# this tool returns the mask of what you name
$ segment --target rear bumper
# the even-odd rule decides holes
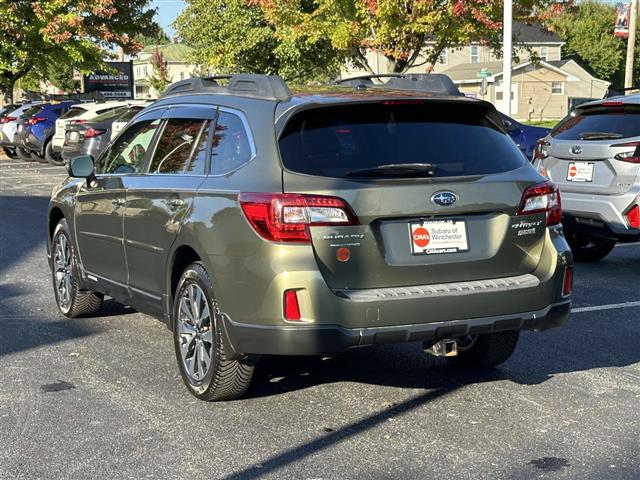
[[[622,241],[637,241],[640,237],[640,230],[630,229],[627,225],[624,215],[631,207],[640,203],[639,193],[635,187],[623,195],[592,195],[562,192],[563,214],[563,226],[567,231],[583,233],[604,238],[612,238]]]
[[[336,325],[308,326],[271,326],[236,323],[224,315],[224,329],[232,350],[237,354],[302,355],[316,355],[340,353],[352,348],[362,346],[441,339],[513,330],[528,330],[541,331],[562,326],[568,321],[572,301],[566,300],[540,310],[507,315],[411,325],[403,325],[387,327],[347,328]]]

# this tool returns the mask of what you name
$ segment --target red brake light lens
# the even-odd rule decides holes
[[[286,290],[284,293],[284,315],[286,320],[292,320],[296,321],[301,319],[300,310],[296,290]]]
[[[279,242],[300,242],[307,243],[311,241],[309,226],[348,225],[358,225],[358,219],[345,201],[337,197],[314,195],[266,193],[241,193],[239,199],[243,211],[249,222],[260,236],[268,240]]]
[[[619,153],[614,156],[615,159],[629,163],[633,163],[635,164],[640,163],[640,142],[626,142],[628,143],[623,143],[611,145],[611,148],[625,147],[634,149],[627,152],[623,152]]]
[[[625,214],[627,221],[629,227],[635,229],[640,228],[640,207],[637,205],[635,205]]]
[[[564,275],[562,295],[567,296],[571,294],[573,286],[573,267],[565,267],[565,271]]]
[[[28,120],[28,124],[30,125],[34,125],[41,122],[45,121],[47,119],[44,117],[33,117]]]
[[[17,118],[18,117],[4,116],[0,121],[1,124],[5,124],[11,122],[11,121],[15,121]]]
[[[560,223],[562,215],[560,192],[557,186],[551,182],[544,182],[527,188],[523,194],[521,202],[517,215],[526,215],[538,213],[546,213],[546,222],[547,226],[555,225]]]
[[[103,134],[107,131],[104,129],[95,129],[91,127],[86,130],[84,134],[85,138],[92,138]]]
[[[86,120],[80,119],[76,120],[75,120],[70,123],[74,124],[82,124],[86,122]]]

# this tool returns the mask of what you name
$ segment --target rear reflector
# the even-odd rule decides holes
[[[636,229],[640,228],[640,208],[638,205],[634,205],[625,215],[626,219],[627,219],[627,223],[630,228]]]
[[[284,315],[286,320],[291,320],[296,321],[301,319],[301,317],[297,295],[296,290],[286,290],[284,294]]]
[[[562,215],[560,193],[558,188],[553,182],[545,182],[529,187],[524,191],[519,209],[516,215],[526,215],[538,213],[546,213],[546,222],[547,226],[555,225],[560,223]]]
[[[85,138],[92,138],[103,134],[107,131],[104,129],[95,129],[91,127],[86,130],[84,134]]]
[[[562,295],[567,296],[571,294],[573,286],[573,267],[565,267]]]
[[[358,225],[358,220],[347,203],[340,198],[327,196],[296,194],[262,193],[240,193],[239,200],[243,211],[248,221],[259,235],[268,240],[279,242],[298,242],[309,243],[311,239],[309,226]]]

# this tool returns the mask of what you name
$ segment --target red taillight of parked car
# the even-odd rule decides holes
[[[279,242],[291,242],[310,243],[311,239],[309,227],[316,226],[357,225],[359,221],[347,203],[340,198],[328,196],[297,194],[263,193],[241,193],[239,199],[243,211],[248,221],[259,235],[268,240]]]
[[[533,161],[537,160],[541,160],[548,157],[547,147],[551,144],[543,139],[537,140],[537,144],[534,150],[533,157]]]
[[[562,295],[567,296],[572,293],[573,283],[573,267],[565,267],[563,282],[563,286]]]
[[[557,186],[551,182],[546,182],[534,185],[526,189],[523,194],[520,206],[517,213],[519,215],[526,215],[538,213],[546,213],[546,222],[547,226],[555,225],[560,223],[562,215],[560,192]]]
[[[47,119],[44,117],[33,117],[28,120],[28,124],[31,125],[35,125],[38,123],[45,121]]]
[[[86,138],[91,138],[96,137],[105,133],[107,131],[104,129],[95,129],[91,127],[84,132],[85,139]]]
[[[0,124],[5,124],[16,120],[18,118],[16,117],[6,116],[1,119],[0,120]]]
[[[624,162],[637,164],[640,163],[640,142],[629,142],[611,145],[611,148],[616,148],[620,147],[629,148],[634,148],[626,152],[622,152],[615,155],[614,158]]]
[[[625,215],[627,223],[630,228],[636,229],[640,228],[640,208],[637,204],[627,211]]]

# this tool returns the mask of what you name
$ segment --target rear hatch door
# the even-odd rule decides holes
[[[314,253],[325,279],[331,288],[375,288],[472,281],[522,275],[535,270],[541,256],[546,222],[545,214],[516,216],[525,189],[542,180],[509,137],[497,126],[500,122],[493,108],[482,102],[432,101],[407,105],[391,102],[322,107],[300,112],[289,121],[280,139],[280,150],[284,168],[283,183],[285,193],[321,194],[340,197],[349,203],[361,225],[345,226],[313,226],[311,230]]]
[[[560,123],[551,133],[548,145],[543,147],[549,156],[540,161],[550,179],[559,185],[562,191],[579,193],[613,195],[619,195],[627,192],[636,181],[640,168],[640,109],[636,106],[621,106],[614,102],[612,106],[602,106],[579,109]]]

